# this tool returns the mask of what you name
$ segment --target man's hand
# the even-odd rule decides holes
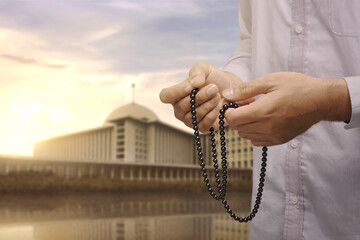
[[[233,74],[228,72],[225,72],[209,64],[201,62],[194,65],[189,73],[189,78],[182,82],[162,90],[160,94],[160,98],[163,103],[169,103],[173,105],[175,117],[185,123],[188,127],[192,127],[192,122],[190,110],[190,93],[193,88],[198,88],[200,89],[196,96],[196,111],[199,130],[202,132],[207,132],[211,126],[217,128],[217,121],[215,121],[219,113],[220,108],[223,101],[223,97],[220,93],[225,89],[236,86],[241,82],[240,79]]]
[[[232,129],[236,129],[241,137],[251,140],[254,146],[265,146],[281,144],[286,142],[292,139],[306,130],[316,123],[322,120],[337,121],[348,121],[351,117],[351,105],[348,91],[346,83],[344,79],[326,79],[314,78],[303,74],[292,72],[280,72],[267,75],[263,77],[241,85],[235,88],[225,90],[223,94],[227,101],[241,101],[262,94],[257,100],[247,105],[234,109],[227,110],[225,114],[225,118]]]

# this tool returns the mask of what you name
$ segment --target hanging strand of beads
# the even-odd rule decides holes
[[[239,106],[233,103],[224,104],[222,109],[219,112],[219,126],[220,134],[221,156],[221,166],[222,170],[220,174],[217,156],[214,128],[210,128],[210,135],[212,158],[217,186],[218,190],[218,194],[212,189],[205,166],[204,157],[202,150],[196,114],[196,102],[195,97],[199,89],[197,88],[192,90],[190,97],[190,108],[192,116],[192,121],[196,145],[201,169],[205,184],[211,196],[215,199],[222,202],[227,212],[234,220],[241,222],[247,222],[252,220],[257,213],[260,206],[265,179],[267,156],[267,147],[263,147],[261,170],[258,191],[254,206],[249,216],[243,217],[237,216],[231,209],[226,199],[225,198],[227,190],[228,179],[227,172],[226,140],[225,135],[224,116],[227,109],[232,108],[238,108]]]

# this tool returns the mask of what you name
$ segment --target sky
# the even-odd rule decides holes
[[[117,107],[130,103],[132,99],[131,84],[136,83],[135,102],[148,107],[156,113],[161,120],[181,129],[190,130],[175,118],[171,106],[161,103],[158,96],[161,89],[186,79],[191,66],[200,61],[208,62],[220,68],[233,53],[239,41],[239,30],[237,18],[238,0],[93,0],[0,0],[0,154],[10,154],[31,155],[34,142],[54,136],[95,127],[102,125],[108,114]]]

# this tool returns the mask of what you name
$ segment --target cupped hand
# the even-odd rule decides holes
[[[324,79],[311,77],[300,73],[290,72],[280,72],[270,74],[258,79],[242,84],[235,88],[228,89],[223,92],[224,97],[229,101],[241,101],[262,94],[257,100],[247,105],[234,109],[229,109],[225,114],[225,119],[232,129],[236,129],[241,137],[251,140],[254,146],[267,146],[281,144],[287,142],[308,129],[313,125],[322,120],[339,121],[346,121],[350,119],[351,115],[351,105],[346,83],[344,79]]]
[[[172,104],[174,111],[175,117],[186,124],[188,127],[192,127],[192,122],[190,110],[190,93],[193,88],[199,88],[199,91],[196,96],[196,111],[199,131],[203,132],[207,132],[210,127],[218,128],[218,124],[216,120],[223,101],[221,93],[224,89],[235,86],[241,83],[240,79],[232,73],[225,72],[207,63],[200,62],[194,65],[189,72],[189,78],[178,84],[163,89],[160,93],[160,98],[162,102]]]

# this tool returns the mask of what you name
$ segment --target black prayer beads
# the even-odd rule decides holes
[[[204,161],[204,155],[202,151],[201,143],[200,139],[197,119],[196,114],[195,98],[196,94],[199,90],[198,88],[192,90],[190,97],[190,106],[192,117],[192,121],[195,139],[196,147],[197,148],[200,165],[205,184],[211,196],[215,199],[221,201],[224,207],[231,217],[235,220],[241,222],[247,222],[252,220],[255,216],[260,206],[265,179],[266,166],[267,158],[267,148],[265,145],[263,148],[261,170],[258,191],[254,206],[249,216],[245,217],[240,217],[235,214],[230,208],[225,198],[227,189],[227,168],[226,145],[225,136],[224,115],[226,110],[230,108],[238,108],[239,106],[234,103],[224,104],[222,109],[219,112],[219,126],[220,134],[221,156],[221,166],[222,170],[220,174],[220,172],[218,163],[214,129],[210,127],[210,134],[211,148],[215,176],[218,190],[218,194],[217,195],[211,187]]]

